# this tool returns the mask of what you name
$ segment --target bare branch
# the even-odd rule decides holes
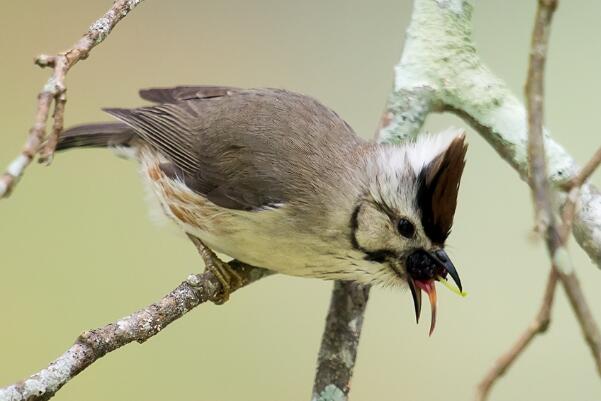
[[[0,390],[0,401],[26,401],[48,400],[66,383],[101,357],[123,346],[135,341],[141,343],[156,335],[171,323],[202,303],[218,299],[223,289],[217,277],[210,272],[201,274],[191,275],[175,289],[158,301],[134,313],[106,326],[83,333],[69,349],[46,368],[18,383]],[[236,261],[228,263],[239,273],[243,280],[239,287],[232,287],[231,292],[252,283],[270,274],[267,270],[246,265]]]
[[[562,226],[560,227],[561,231],[561,243],[565,245],[572,230],[574,220],[576,211],[576,207],[578,200],[580,191],[582,186],[601,164],[601,148],[599,148],[588,162],[576,176],[565,185],[563,189],[568,192],[567,198],[562,210]]]
[[[50,163],[59,136],[63,129],[66,94],[65,78],[67,73],[76,63],[88,57],[91,50],[105,39],[116,25],[120,21],[143,0],[115,0],[110,9],[90,26],[87,32],[70,48],[54,56],[40,55],[35,60],[35,64],[43,68],[47,67],[53,70],[52,74],[38,95],[36,111],[34,122],[20,155],[10,164],[4,174],[0,178],[0,198],[8,196],[25,170],[38,153],[41,162]],[[46,127],[50,114],[50,109],[54,103],[54,107],[52,129],[50,135],[46,136]]]
[[[550,315],[557,286],[558,277],[555,269],[551,269],[547,283],[543,300],[539,310],[534,320],[508,351],[501,355],[493,367],[487,374],[478,386],[475,401],[482,401],[486,400],[492,387],[496,382],[511,366],[537,335],[546,332],[550,323]]]
[[[485,401],[497,380],[501,378],[537,335],[545,333],[550,324],[550,314],[553,305],[554,295],[559,277],[557,265],[553,264],[549,276],[542,304],[534,320],[508,351],[502,354],[478,386],[475,399],[479,401]],[[596,362],[598,371],[601,354],[599,332],[597,326],[585,299],[575,275],[568,275],[569,287],[575,289],[571,291],[577,299],[575,302],[570,301],[573,308],[578,310],[575,314],[581,326],[585,328],[583,334],[591,350]],[[579,186],[571,188],[562,215],[562,224],[560,228],[560,249],[564,250],[570,234],[572,225]],[[597,151],[584,169],[578,175],[574,182],[582,185],[599,164],[598,159],[599,151]]]
[[[547,178],[546,158],[543,138],[544,90],[544,72],[552,17],[557,5],[556,0],[539,0],[535,21],[535,25],[533,33],[527,82],[525,87],[527,101],[528,115],[528,145],[529,179],[535,206],[536,222],[539,233],[547,231],[546,238],[550,241],[548,247],[551,254],[559,246],[558,239],[553,231],[555,227],[555,217],[551,201],[551,193],[550,184]]]
[[[335,282],[330,305],[318,358],[318,364],[312,397],[312,401],[343,401],[347,400],[361,332],[363,322],[363,318],[369,295],[370,287],[350,282],[341,282]]]
[[[561,282],[580,325],[597,367],[598,372],[601,376],[601,334],[589,307],[577,277],[571,265],[562,237],[562,231],[555,222],[555,216],[551,202],[552,196],[546,170],[545,152],[543,138],[544,66],[545,65],[551,19],[557,4],[556,0],[539,0],[533,36],[530,63],[526,88],[526,94],[528,101],[529,139],[529,153],[532,191],[538,216],[542,216],[545,224],[545,238],[547,249],[552,261],[553,267],[558,273]],[[595,167],[600,163],[596,160],[600,157],[597,153],[576,178],[576,182],[583,180],[594,171]]]
[[[568,190],[575,187],[579,187],[583,185],[590,177],[594,173],[601,163],[601,147],[600,147],[586,165],[582,168],[580,172],[568,182],[564,189]]]
[[[585,296],[577,276],[572,269],[564,272],[558,264],[557,266],[561,282],[568,298],[573,311],[577,319],[586,342],[591,352],[592,357],[597,369],[597,373],[601,376],[601,333],[594,317],[591,312],[588,302]],[[571,269],[571,265],[567,267]]]
[[[558,280],[562,283],[595,360],[599,372],[601,375],[601,340],[599,330],[585,298],[568,256],[566,246],[574,216],[577,195],[580,187],[599,165],[601,156],[598,151],[584,169],[570,181],[571,187],[562,215],[563,226],[557,224],[552,203],[552,195],[547,173],[545,146],[543,136],[544,106],[544,70],[552,17],[557,5],[556,0],[539,0],[533,32],[530,59],[526,89],[529,135],[528,147],[530,182],[535,209],[538,232],[544,234],[546,246],[551,259],[552,266],[541,308],[534,321],[508,352],[503,355],[479,385],[475,400],[482,401],[486,400],[493,385],[507,370],[538,333],[543,333],[549,325],[554,293]]]

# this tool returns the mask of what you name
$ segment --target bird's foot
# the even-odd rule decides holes
[[[212,273],[220,283],[222,287],[222,291],[210,301],[216,304],[220,305],[228,301],[231,293],[232,292],[243,285],[244,280],[238,272],[227,263],[223,261],[209,248],[198,238],[192,235],[188,234],[188,236],[193,242],[204,261],[206,270]]]

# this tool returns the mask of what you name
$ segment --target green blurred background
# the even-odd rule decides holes
[[[68,76],[67,125],[108,119],[101,106],[138,106],[137,88],[181,84],[221,84],[248,87],[266,86],[287,88],[310,94],[340,112],[361,135],[372,136],[392,83],[392,68],[400,56],[412,3],[408,0],[349,1],[147,0],[116,28],[112,35]],[[110,152],[97,150],[60,153],[51,169],[32,165],[12,198],[0,202],[0,386],[8,385],[40,369],[64,351],[83,330],[104,325],[161,297],[202,265],[192,245],[174,229],[151,223],[135,164],[115,158]],[[466,300],[440,290],[440,321],[434,337],[427,337],[428,312],[420,326],[416,326],[408,292],[374,289],[368,311],[352,388],[353,400],[471,400],[477,381],[531,320],[538,308],[549,265],[541,242],[531,241],[532,214],[529,193],[516,174],[473,130],[469,131],[470,151],[449,250],[471,295]],[[131,344],[96,363],[59,392],[57,400],[306,400],[310,398],[315,362],[331,288],[330,282],[274,276],[235,294],[225,306],[202,305],[144,345]],[[0,9],[0,109],[2,114],[0,157],[2,167],[16,155],[32,122],[35,96],[49,74],[31,65],[32,56],[59,51],[72,43],[110,5],[111,1],[50,0],[4,1]],[[596,121],[601,85],[600,2],[591,0],[561,2],[553,29],[547,79],[547,122],[557,140],[582,163],[601,142]],[[536,341],[493,391],[492,400],[601,400],[601,383],[563,292],[559,291],[550,332]],[[475,38],[484,60],[521,96],[536,1],[479,0],[474,13]],[[601,319],[601,273],[575,244],[570,249],[595,316]],[[426,126],[431,130],[466,124],[452,116],[433,116]]]

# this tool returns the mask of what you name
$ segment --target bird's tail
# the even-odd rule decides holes
[[[59,151],[77,147],[90,147],[94,148],[105,147],[114,147],[118,148],[129,147],[135,136],[135,132],[131,127],[119,122],[105,123],[89,124],[77,126],[67,129],[60,135],[56,150]]]

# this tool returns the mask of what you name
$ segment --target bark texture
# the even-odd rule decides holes
[[[370,287],[359,285],[355,283],[339,281],[335,283],[328,314],[326,320],[326,324],[318,357],[318,367],[314,384],[312,401],[340,401],[347,400],[350,389],[350,384],[356,359],[365,310],[369,296]]]

